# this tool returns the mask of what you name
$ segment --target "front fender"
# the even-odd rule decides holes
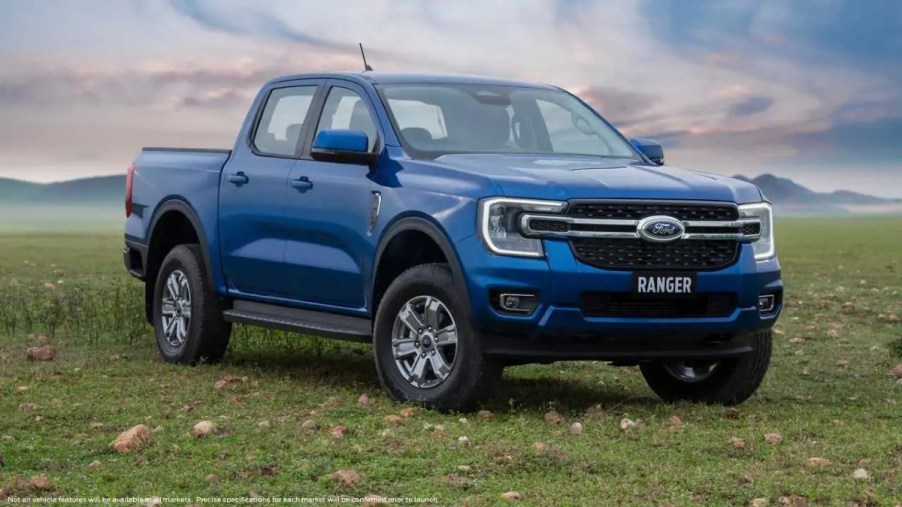
[[[374,301],[374,292],[379,266],[386,248],[393,238],[406,231],[415,231],[423,233],[430,237],[438,246],[447,260],[459,292],[465,296],[465,303],[469,308],[469,299],[464,272],[454,245],[440,223],[431,216],[420,214],[396,217],[384,229],[379,241],[373,266],[373,270],[368,291],[371,296],[370,301]]]

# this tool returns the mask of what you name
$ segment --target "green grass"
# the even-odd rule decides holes
[[[374,495],[436,498],[439,505],[743,505],[760,496],[776,506],[785,495],[805,497],[809,505],[893,505],[902,500],[902,388],[885,373],[900,361],[890,351],[900,334],[902,275],[902,218],[784,220],[778,223],[778,242],[789,303],[777,329],[772,368],[761,390],[729,418],[722,407],[662,404],[649,392],[636,368],[613,368],[598,362],[512,367],[484,407],[495,415],[490,422],[474,414],[445,415],[420,409],[397,426],[383,419],[404,409],[382,394],[368,348],[238,327],[224,364],[192,368],[167,365],[158,360],[150,328],[143,322],[141,285],[127,278],[121,263],[121,233],[7,233],[0,235],[0,486],[13,496],[37,494],[15,480],[45,474],[54,492],[64,496],[172,496],[205,497]],[[140,423],[157,429],[151,444],[138,453],[117,456],[108,445],[121,431]],[[59,351],[53,362],[26,362],[25,349],[48,336]],[[189,435],[195,422],[213,420],[220,430],[210,438],[197,439]],[[331,475],[341,469],[357,471],[360,480],[341,488]],[[547,425],[543,415],[553,408],[567,420],[565,425]],[[329,429],[337,424],[348,427],[344,439],[332,439]],[[500,496],[511,489],[523,495],[519,502],[508,502]],[[642,424],[625,432],[618,425],[624,417]],[[781,444],[765,444],[765,433],[781,433]],[[867,469],[870,479],[858,481],[851,476],[857,468]],[[829,466],[808,466],[811,457],[829,458]],[[585,429],[573,436],[567,426],[578,420]],[[731,447],[730,437],[745,439],[745,449]],[[234,381],[219,390],[213,384],[230,375]],[[316,430],[301,429],[307,418],[319,423]],[[363,392],[373,401],[369,407],[356,403]],[[678,428],[668,422],[674,414],[683,420]],[[25,403],[36,405],[30,413],[18,410]],[[217,484],[204,480],[211,473],[221,478]],[[94,459],[103,462],[95,471],[87,468]],[[466,435],[469,447],[457,440]]]

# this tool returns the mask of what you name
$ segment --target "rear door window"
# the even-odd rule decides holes
[[[286,157],[294,157],[306,117],[316,90],[316,85],[303,86],[274,89],[270,94],[265,105],[256,130],[253,143],[258,152],[263,155]]]

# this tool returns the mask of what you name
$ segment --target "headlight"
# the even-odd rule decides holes
[[[502,198],[490,198],[480,201],[478,218],[480,234],[485,245],[493,253],[501,255],[532,257],[544,257],[544,252],[541,239],[527,238],[522,235],[518,222],[519,215],[526,211],[533,212],[560,213],[566,206],[566,202]]]
[[[756,261],[762,261],[770,259],[775,256],[775,249],[773,223],[773,214],[771,205],[765,202],[760,203],[741,205],[739,207],[740,218],[758,218],[761,222],[761,233],[760,238],[752,243]]]

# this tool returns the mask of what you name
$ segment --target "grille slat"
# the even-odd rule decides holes
[[[582,202],[576,201],[570,207],[567,215],[586,218],[598,218],[639,220],[646,217],[657,215],[666,215],[685,221],[695,220],[706,221],[724,221],[737,220],[739,216],[737,206],[730,204],[707,204],[664,202],[610,202],[600,201]]]
[[[650,298],[629,293],[605,292],[586,292],[582,294],[581,305],[581,310],[584,315],[591,317],[646,317],[669,318],[716,317],[727,316],[733,312],[736,306],[736,295],[732,293],[704,293],[690,299],[668,299]]]
[[[618,270],[652,269],[712,270],[724,268],[737,260],[739,251],[739,243],[734,240],[681,240],[665,243],[653,243],[640,239],[608,238],[571,238],[569,242],[574,255],[582,262],[599,268]],[[592,218],[638,220],[649,216],[662,215],[673,217],[683,221],[731,221],[739,219],[737,206],[731,204],[660,201],[617,202],[613,201],[574,201],[569,208],[567,215],[579,218]],[[706,228],[705,232],[717,232]]]

